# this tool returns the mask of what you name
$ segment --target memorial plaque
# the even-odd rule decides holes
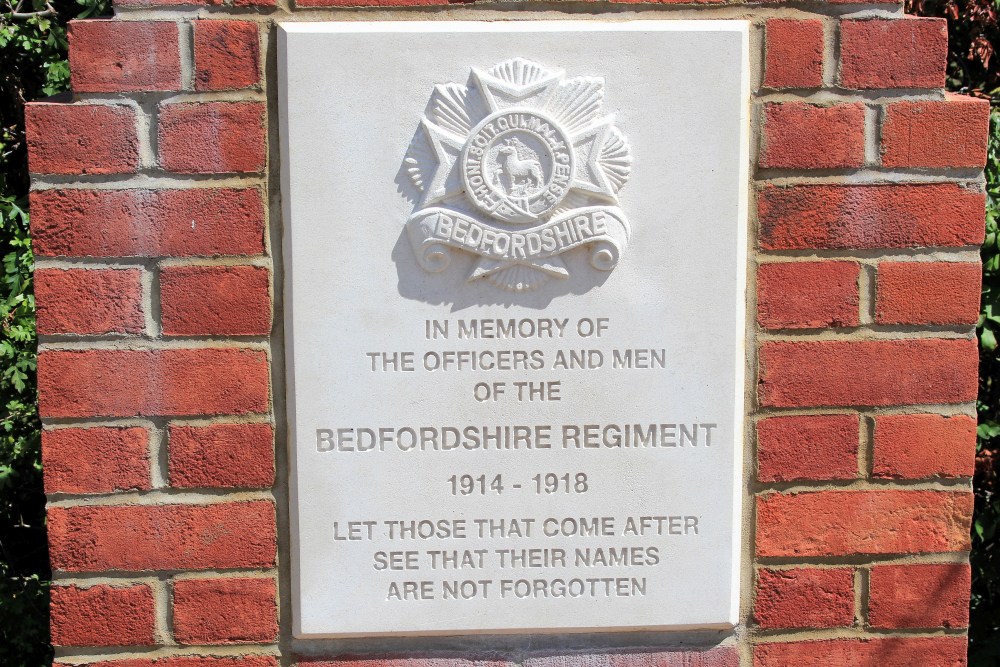
[[[663,21],[285,23],[279,31],[286,328],[291,476],[294,633],[300,637],[729,627],[738,617],[741,468],[743,426],[748,125],[748,24],[740,21]]]

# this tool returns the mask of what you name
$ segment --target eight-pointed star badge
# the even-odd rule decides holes
[[[418,134],[406,155],[405,169],[422,196],[406,225],[418,262],[426,271],[439,272],[448,267],[453,249],[468,252],[480,257],[468,280],[485,278],[498,287],[518,291],[537,288],[550,278],[567,278],[569,271],[559,255],[578,248],[589,252],[592,269],[609,272],[616,266],[630,236],[630,227],[618,203],[618,193],[628,180],[631,168],[630,148],[623,134],[614,125],[614,115],[603,115],[604,79],[592,77],[567,77],[561,72],[518,57],[485,70],[472,68],[469,85],[450,83],[435,86]]]

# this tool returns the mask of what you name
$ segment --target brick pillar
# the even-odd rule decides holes
[[[29,106],[30,164],[36,179],[32,209],[41,344],[39,378],[52,565],[56,576],[52,597],[52,637],[66,665],[79,661],[78,653],[114,667],[274,667],[278,634],[275,460],[271,378],[272,282],[267,221],[267,131],[260,51],[266,20],[120,20],[132,17],[122,9],[117,20],[76,21],[70,28],[73,104],[36,103]]]
[[[686,640],[650,636],[577,639],[569,650],[506,649],[510,642],[370,644],[377,660],[346,659],[336,644],[291,639],[288,597],[279,593],[289,574],[282,534],[287,528],[284,433],[280,313],[273,310],[282,285],[271,248],[280,240],[276,109],[274,62],[276,20],[373,18],[356,5],[391,5],[394,18],[441,0],[229,0],[225,2],[117,0],[115,19],[75,21],[70,28],[73,101],[31,103],[28,114],[40,343],[39,384],[53,570],[52,633],[61,665],[88,664],[104,667],[272,667],[297,663],[363,667],[470,666],[487,652],[498,664],[729,667],[964,665],[977,361],[973,327],[977,316],[984,201],[980,178],[985,156],[988,104],[943,93],[946,40],[945,21],[904,17],[897,3],[712,4],[711,18],[753,18],[754,157],[750,183],[752,246],[748,309],[756,325],[746,353],[756,397],[745,447],[747,516],[742,624],[737,633]],[[463,10],[438,10],[433,17],[532,18],[554,16],[549,5],[524,4],[519,12],[473,1]],[[674,18],[674,4],[645,4],[641,18]],[[578,18],[594,18],[608,7],[593,1]],[[703,4],[684,8],[687,19]]]

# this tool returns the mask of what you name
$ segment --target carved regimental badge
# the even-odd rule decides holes
[[[614,124],[614,115],[601,115],[605,80],[592,77],[567,78],[562,71],[550,69],[517,57],[485,71],[472,67],[469,86],[453,83],[435,86],[419,131],[405,159],[406,172],[423,195],[406,225],[419,264],[430,273],[446,269],[455,249],[479,255],[469,280],[485,278],[498,287],[518,291],[536,288],[551,277],[566,278],[569,274],[560,254],[585,245],[592,269],[610,272],[616,265],[630,237],[629,225],[618,203],[618,193],[628,179],[631,166],[630,146]]]

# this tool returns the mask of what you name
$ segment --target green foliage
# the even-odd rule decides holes
[[[996,0],[906,0],[907,12],[923,15],[948,18],[949,56],[946,85],[949,90],[968,92],[979,96],[996,98],[1000,93],[1000,67],[997,62],[1000,57],[1000,24],[998,17],[1000,5]]]
[[[987,190],[986,235],[981,253],[983,264],[983,288],[982,311],[977,328],[982,351],[986,353],[995,353],[1000,339],[1000,110],[994,109],[991,114],[991,129],[986,170]],[[979,434],[981,438],[990,438],[1000,436],[1000,423],[990,419],[981,411]],[[987,388],[991,378],[983,378]]]
[[[3,270],[0,287],[0,400],[4,408],[0,416],[0,575],[0,664],[41,665],[49,661],[47,603],[48,571],[39,443],[39,425],[35,400],[35,343],[34,300],[31,288],[33,261],[28,234],[28,217],[17,197],[5,194],[0,197],[0,249]]]
[[[69,87],[66,22],[71,18],[103,14],[108,10],[108,0],[57,0],[47,5],[43,0],[25,0],[17,11],[28,16],[14,16],[11,5],[0,5],[0,18],[0,265],[0,453],[0,665],[32,667],[52,664],[52,650],[49,644],[48,603],[49,571],[40,457],[40,424],[37,413],[35,374],[36,353],[35,312],[32,284],[33,259],[29,237],[27,199],[29,184],[24,129],[24,102],[62,92]]]
[[[972,541],[973,588],[970,631],[970,666],[985,667],[1000,664],[1000,479],[1000,352],[998,341],[1000,337],[1000,110],[994,110],[991,116],[991,131],[986,172],[987,193],[986,239],[982,248],[983,272],[983,292],[982,311],[977,329],[980,342],[980,375],[978,409],[979,421],[975,480],[975,506]]]

